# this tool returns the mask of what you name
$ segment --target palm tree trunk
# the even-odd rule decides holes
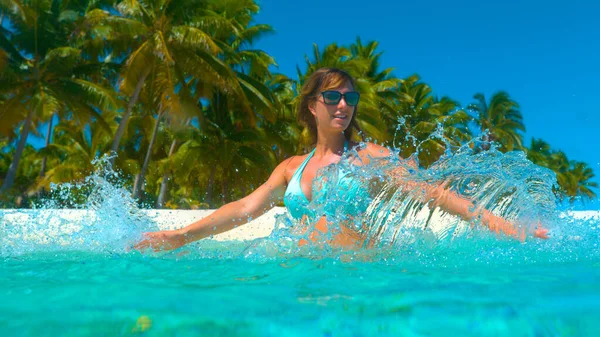
[[[27,140],[30,128],[34,113],[34,109],[31,109],[28,114],[23,126],[22,127],[20,137],[14,156],[3,183],[2,187],[0,187],[0,192],[5,191],[12,187],[20,160],[23,151]]]
[[[161,182],[161,186],[159,192],[159,196],[158,198],[156,207],[158,208],[162,208],[164,206],[166,198],[166,192],[168,185],[168,181],[172,173],[173,172],[167,171],[163,176],[163,178]],[[169,151],[168,158],[170,158],[174,153],[177,146],[177,141],[175,138],[172,143]],[[187,126],[191,123],[191,118],[188,118],[185,123],[184,125]]]
[[[140,177],[140,173],[137,173],[134,178],[134,181],[132,193],[135,193],[135,189],[138,185]]]
[[[213,208],[212,202],[213,196],[214,184],[216,168],[216,165],[212,165],[210,169],[209,181],[208,184],[206,202],[209,206],[211,208]]]
[[[157,208],[161,208],[164,207],[166,197],[166,193],[168,185],[168,181],[170,176],[170,172],[168,170],[163,176],[160,189],[158,198],[156,206]],[[177,145],[177,141],[173,139],[173,141],[170,148],[168,156],[170,158],[173,154],[175,151]]]
[[[50,144],[53,124],[53,119],[55,115],[56,114],[53,114],[48,123],[47,133],[46,135],[45,146],[47,149]],[[40,175],[40,177],[44,178],[46,169],[47,163],[47,156],[43,156],[41,168]]]
[[[138,177],[137,176],[136,182],[134,186],[133,193],[134,198],[139,198],[140,192],[141,192],[141,188],[145,180],[145,174],[147,170],[152,151],[155,142],[159,127],[160,121],[162,117],[162,112],[160,112],[157,117],[151,138],[144,161],[144,162]]]
[[[483,135],[482,139],[481,150],[486,151],[490,150],[491,146],[490,145],[491,138],[490,140],[490,130],[488,129],[482,128],[482,130],[481,131]],[[487,133],[486,131],[487,129]]]
[[[230,199],[229,183],[229,179],[224,179],[223,184],[223,204],[229,203]]]
[[[150,67],[144,73],[137,84],[135,89],[127,105],[126,110],[121,119],[111,147],[111,151],[115,154],[117,153],[120,143],[122,137],[123,137],[127,124],[132,112],[133,108],[137,102],[139,95],[147,77],[150,73]],[[115,157],[112,157],[110,160],[111,165],[114,165]]]

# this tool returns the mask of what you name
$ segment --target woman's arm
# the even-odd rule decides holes
[[[477,209],[473,203],[468,199],[463,197],[456,193],[447,189],[443,185],[435,186],[430,184],[402,179],[407,173],[405,167],[399,167],[389,173],[393,177],[399,178],[403,180],[403,188],[408,191],[420,191],[424,201],[429,203],[430,208],[439,207],[448,213],[459,216],[463,219],[469,221],[475,218],[480,219],[483,225],[495,233],[502,233],[520,240],[524,240],[526,234],[525,229],[520,229],[510,222],[484,209]],[[367,147],[370,156],[374,158],[388,157],[392,153],[386,148],[375,144],[369,143]],[[539,224],[533,234],[537,238],[548,239],[548,231]],[[413,162],[408,164],[414,169],[417,168],[416,164]]]
[[[526,228],[519,228],[514,224],[484,209],[477,209],[471,201],[454,192],[447,189],[443,185],[436,186],[424,183],[410,182],[405,185],[406,190],[416,190],[422,192],[423,200],[428,201],[431,208],[438,207],[451,214],[459,216],[463,219],[469,221],[475,218],[479,219],[483,225],[487,227],[489,230],[498,234],[502,233],[522,241],[526,239]],[[548,230],[539,225],[533,233],[534,237],[548,239]]]
[[[147,248],[151,248],[155,251],[176,249],[188,243],[196,241],[207,237],[211,235],[222,233],[247,223],[252,219],[260,216],[273,207],[282,199],[286,189],[285,169],[291,158],[289,158],[281,163],[273,172],[267,181],[252,193],[244,198],[240,200],[229,203],[221,207],[206,217],[180,229],[145,233],[142,241],[134,245],[134,249],[143,250]]]

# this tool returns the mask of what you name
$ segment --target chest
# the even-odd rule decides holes
[[[294,184],[299,184],[300,189],[305,198],[309,201],[311,201],[313,196],[313,183],[319,174],[321,169],[333,164],[337,164],[342,156],[333,156],[326,158],[314,158],[310,154],[305,157],[298,157],[295,165],[286,171],[286,179],[289,185],[294,178]],[[362,149],[358,151],[357,161],[352,160],[352,163],[359,166],[368,164],[370,160],[364,151]],[[299,176],[295,176],[297,172]]]
[[[308,201],[312,200],[313,192],[313,183],[315,179],[320,172],[324,167],[338,163],[340,159],[339,157],[335,157],[331,158],[326,158],[319,160],[315,158],[311,158],[306,164],[302,171],[303,172],[299,172],[299,178],[300,188],[303,194]],[[298,169],[302,169],[300,166]]]

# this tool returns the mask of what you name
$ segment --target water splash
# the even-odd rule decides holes
[[[68,183],[51,186],[50,197],[37,204],[30,210],[3,211],[0,223],[0,256],[11,256],[42,252],[71,251],[88,251],[106,254],[124,253],[129,242],[143,231],[156,228],[150,218],[140,211],[130,193],[123,184],[123,180],[110,164],[110,156],[95,159],[92,163],[95,168],[94,173],[78,183]]]
[[[386,238],[386,242],[393,243],[393,236],[390,232],[407,226],[433,230],[438,238],[443,240],[468,234],[469,230],[457,223],[458,218],[437,208],[430,210],[428,200],[423,200],[420,190],[407,190],[406,186],[414,182],[425,184],[430,187],[441,186],[464,199],[470,200],[474,205],[473,209],[485,209],[511,222],[521,226],[535,225],[538,221],[544,224],[554,222],[557,216],[556,205],[552,191],[554,177],[552,171],[537,166],[526,160],[525,156],[522,152],[502,153],[495,150],[477,154],[464,151],[442,159],[426,170],[416,170],[394,181],[386,183],[373,204],[368,216],[373,224],[372,229],[380,233],[379,235]],[[531,228],[524,228],[527,233],[532,233]],[[432,218],[439,218],[432,223]]]
[[[517,151],[501,153],[495,143],[487,144],[487,151],[474,151],[475,142],[483,143],[480,139],[476,139],[452,152],[447,150],[443,157],[427,169],[413,169],[418,154],[408,159],[401,159],[396,152],[387,158],[362,160],[358,153],[360,146],[346,153],[338,164],[322,168],[313,184],[313,199],[309,206],[312,213],[326,216],[329,221],[329,231],[325,233],[316,229],[318,219],[309,219],[302,224],[289,217],[280,219],[282,229],[253,248],[262,247],[262,251],[249,250],[252,256],[263,256],[278,254],[335,257],[343,256],[361,259],[386,259],[424,265],[515,264],[571,262],[581,259],[597,261],[600,257],[597,241],[600,218],[576,219],[558,211],[553,189],[556,185],[556,175],[550,170],[536,165],[527,160],[525,153]],[[484,209],[510,222],[526,235],[524,242],[502,235],[493,234],[477,217],[469,221],[431,205],[419,189],[409,189],[415,182],[441,187],[473,202],[473,209]],[[343,226],[351,228],[365,238],[361,245],[365,250],[348,252],[323,242],[335,243],[335,236],[341,232]],[[543,240],[533,237],[533,232],[540,224],[550,230],[551,239]],[[298,242],[300,239],[308,242],[310,248],[300,249],[294,245],[280,243]],[[310,233],[317,233],[321,238],[316,242],[311,242]],[[444,140],[441,127],[432,136]],[[399,168],[405,174],[391,178]],[[295,227],[303,227],[301,231],[288,230]]]
[[[315,243],[309,235],[315,232],[316,220],[301,224],[286,214],[277,217],[276,230],[269,238],[255,240],[249,243],[224,243],[205,240],[183,248],[191,253],[184,258],[240,258],[254,260],[284,260],[299,257],[340,259],[350,261],[387,261],[394,263],[447,266],[455,265],[545,263],[584,260],[598,261],[600,255],[597,243],[599,218],[576,219],[558,212],[552,188],[556,180],[553,171],[531,164],[522,152],[500,153],[493,144],[488,151],[475,152],[472,142],[452,152],[448,152],[428,169],[414,170],[415,157],[401,159],[395,150],[389,158],[364,158],[359,155],[360,146],[345,153],[339,163],[322,169],[314,183],[311,209],[316,214],[326,214],[332,228]],[[110,166],[108,156],[94,161],[96,171],[81,183],[52,186],[51,198],[37,205],[35,209],[0,213],[0,257],[20,256],[32,253],[84,251],[111,255],[125,253],[128,246],[139,238],[142,232],[159,229],[153,219],[140,210],[118,174]],[[433,185],[441,185],[471,200],[474,204],[519,225],[528,232],[539,221],[551,230],[552,239],[545,241],[528,237],[524,243],[491,233],[476,220],[465,221],[429,204],[418,191],[402,188],[411,182],[420,182]],[[364,236],[360,249],[344,249],[328,244],[341,231],[342,225],[352,229]],[[443,139],[443,132],[439,128],[432,137]],[[163,255],[181,258],[180,251]],[[405,174],[390,179],[398,169]],[[300,240],[307,242],[304,246],[297,245]]]

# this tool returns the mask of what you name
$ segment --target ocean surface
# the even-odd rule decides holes
[[[4,257],[0,265],[0,335],[5,336],[251,336],[596,336],[600,334],[600,261],[586,259],[565,261],[549,256],[532,260],[520,255],[516,259],[492,251],[493,258],[468,254],[465,260],[451,252],[452,256],[423,255],[421,262],[415,251],[405,260],[402,253],[378,252],[366,260],[355,261],[351,258],[302,256],[274,258],[262,260],[218,256],[220,250],[226,251],[239,243],[213,243],[211,257],[200,257],[194,249],[182,257],[175,253],[158,256],[142,255],[138,253],[107,254],[78,251],[55,253],[35,253],[14,257]]]

